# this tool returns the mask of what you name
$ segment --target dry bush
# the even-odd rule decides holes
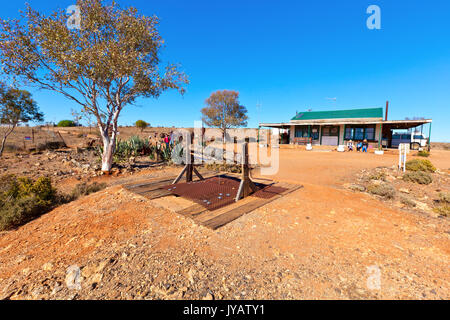
[[[417,156],[424,157],[429,157],[430,155],[431,154],[427,151],[423,150],[421,152],[420,150],[417,154]]]
[[[403,196],[400,197],[400,202],[405,205],[409,207],[416,207],[416,203],[412,200],[407,197]]]
[[[408,182],[412,182],[420,184],[425,185],[431,184],[433,180],[432,176],[429,173],[421,171],[413,172],[415,171],[411,172],[408,172],[403,175],[403,180]]]
[[[449,204],[445,204],[445,205],[440,206],[433,209],[434,211],[444,217],[449,217],[450,215],[450,206]]]
[[[395,188],[391,185],[387,183],[382,183],[380,184],[371,184],[367,187],[367,191],[372,194],[380,196],[386,199],[392,199],[396,196],[396,192]]]
[[[64,142],[60,141],[51,141],[39,144],[38,144],[36,149],[39,151],[51,150],[55,150],[66,147],[66,145]]]
[[[446,193],[440,193],[439,196],[439,202],[446,204],[450,204],[450,193],[448,192],[444,192]]]
[[[409,171],[420,171],[433,173],[437,170],[436,169],[432,163],[429,160],[425,159],[413,159],[406,162],[406,169]]]
[[[373,173],[369,176],[370,181],[371,180],[387,181],[386,180],[386,176],[387,176],[385,172],[381,171],[377,171]]]
[[[220,172],[240,173],[242,173],[242,168],[240,165],[232,164],[215,163],[211,163],[206,165],[206,168],[209,170]]]
[[[92,183],[94,184],[81,183],[77,185],[76,186],[73,190],[70,196],[70,200],[75,200],[83,196],[89,195],[105,189],[107,185],[105,183],[99,184],[96,182]]]

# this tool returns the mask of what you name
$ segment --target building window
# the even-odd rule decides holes
[[[295,131],[295,137],[298,138],[305,138],[309,137],[309,127],[307,126],[296,126]]]
[[[344,139],[347,140],[362,140],[366,139],[370,141],[376,140],[375,139],[375,125],[360,125],[356,126],[347,126],[345,131],[345,135]]]
[[[355,128],[355,131],[354,140],[363,140],[364,138],[364,128],[362,128],[358,127],[360,128]]]
[[[365,139],[370,140],[375,140],[375,127],[373,126],[374,127],[369,127],[365,128]]]
[[[311,129],[311,136],[312,140],[319,140],[319,135],[320,127],[318,126],[313,126]]]

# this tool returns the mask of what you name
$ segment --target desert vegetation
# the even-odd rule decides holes
[[[150,124],[143,120],[138,120],[137,122],[136,120],[135,126],[143,132],[146,128],[150,126]]]
[[[81,197],[104,189],[107,185],[94,183],[89,185],[85,183],[77,185],[70,194],[62,194],[53,186],[50,178],[46,177],[41,177],[37,179],[33,179],[24,177],[17,177],[13,175],[5,175],[0,177],[0,231],[14,229],[48,212],[59,205],[73,201]]]
[[[406,170],[410,171],[419,172],[417,171],[425,172],[434,173],[436,170],[435,166],[429,160],[425,159],[413,159],[406,162]]]
[[[57,127],[69,128],[70,127],[76,127],[76,123],[74,121],[70,120],[60,120],[62,121],[58,122]]]
[[[140,98],[156,98],[169,89],[174,89],[183,94],[188,83],[187,77],[180,69],[178,65],[171,64],[162,69],[161,64],[161,49],[163,41],[158,29],[159,18],[143,16],[134,8],[122,9],[115,1],[110,5],[94,0],[79,0],[77,4],[83,17],[83,26],[75,33],[66,27],[67,18],[65,10],[59,10],[47,15],[38,12],[29,6],[23,11],[20,20],[0,20],[0,43],[2,70],[8,77],[25,81],[39,88],[60,94],[79,105],[82,113],[92,115],[96,120],[102,139],[103,146],[102,159],[102,171],[109,172],[112,168],[118,132],[118,120],[123,109]]]
[[[439,198],[436,203],[440,204],[438,206],[434,208],[435,212],[436,212],[442,216],[446,217],[450,217],[450,193],[448,192],[444,192],[446,193],[440,193]]]
[[[240,104],[239,99],[239,92],[230,90],[220,90],[211,94],[211,95],[205,102],[206,106],[201,110],[203,122],[208,126],[217,128],[221,130],[224,136],[226,130],[232,128],[242,127],[247,125],[248,116],[246,107]]]
[[[38,122],[43,121],[43,115],[40,111],[36,103],[32,98],[31,94],[27,91],[17,89],[12,87],[8,88],[2,83],[0,83],[0,132],[1,136],[0,153],[0,158],[2,155],[8,138],[19,125],[28,123],[28,122],[33,121]]]
[[[357,177],[357,183],[350,183],[345,186],[349,189],[358,192],[366,192],[375,196],[396,206],[403,207],[410,210],[424,211],[428,213],[435,213],[442,217],[449,217],[449,193],[441,190],[442,185],[447,185],[450,180],[447,173],[438,171],[431,161],[424,159],[416,158],[408,161],[406,165],[407,172],[403,173],[396,166],[390,167],[382,167],[369,170],[363,170]]]

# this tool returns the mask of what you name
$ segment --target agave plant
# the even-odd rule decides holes
[[[179,147],[176,143],[176,145],[169,145],[167,148],[166,144],[158,143],[156,145],[152,146],[152,151],[150,154],[150,158],[153,160],[165,162],[169,162],[173,159],[172,158],[174,151],[179,149]],[[182,148],[181,151],[182,153]]]
[[[141,155],[147,155],[151,154],[152,150],[150,143],[148,139],[143,139],[138,136],[134,136],[126,140],[118,140],[116,143],[114,158],[116,162],[126,161],[131,157],[135,157]],[[103,152],[103,147],[99,147],[97,151],[97,155],[101,156]]]

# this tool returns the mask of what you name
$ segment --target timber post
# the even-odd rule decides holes
[[[193,181],[193,175],[195,174],[201,180],[205,180],[204,178],[195,167],[194,164],[195,159],[194,158],[194,152],[191,148],[191,146],[193,142],[193,137],[192,134],[189,142],[187,138],[185,147],[186,153],[185,166],[178,176],[177,177],[173,182],[172,184],[177,184],[182,178],[185,173],[186,175],[186,182],[188,183]]]
[[[241,180],[237,195],[235,201],[238,202],[242,198],[248,197],[248,196],[257,191],[255,184],[251,181],[250,176],[249,160],[248,149],[248,138],[242,147],[242,155],[241,159],[242,163],[242,173]]]

